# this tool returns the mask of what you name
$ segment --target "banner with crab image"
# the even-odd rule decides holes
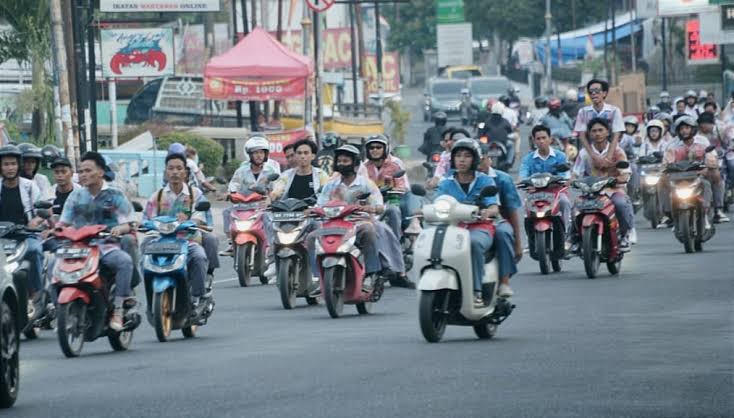
[[[117,78],[160,77],[174,74],[174,57],[173,32],[172,28],[142,28],[138,29],[106,29],[101,31],[102,67],[102,73],[105,78]]]

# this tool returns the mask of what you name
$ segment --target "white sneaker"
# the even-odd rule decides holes
[[[498,289],[498,296],[507,298],[513,296],[514,294],[513,290],[511,289],[509,285],[505,284],[500,284],[499,288]]]
[[[637,233],[635,228],[633,228],[629,231],[628,238],[629,242],[631,245],[635,245],[637,242]]]
[[[267,270],[263,273],[264,276],[269,278],[274,281],[277,275],[277,272],[275,263],[270,263],[268,266]]]

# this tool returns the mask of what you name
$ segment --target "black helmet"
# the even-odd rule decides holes
[[[454,158],[457,151],[461,149],[465,149],[470,151],[473,155],[473,160],[472,164],[471,169],[475,171],[478,167],[480,163],[481,157],[481,149],[478,143],[474,139],[468,138],[463,138],[454,142],[454,143],[451,149],[451,168],[454,169],[455,167],[454,162]]]
[[[540,96],[536,98],[535,98],[534,102],[537,109],[539,109],[547,107],[548,101],[548,97],[546,96]]]
[[[16,158],[19,166],[21,162],[21,152],[16,145],[6,145],[1,147],[0,148],[0,158],[10,156]],[[16,173],[16,178],[20,173],[21,167],[18,167],[18,171]]]
[[[498,101],[509,107],[510,105],[511,100],[510,99],[508,96],[503,94],[498,99]]]
[[[360,159],[360,153],[358,149],[354,146],[349,144],[346,144],[341,146],[334,151],[334,171],[337,172],[336,168],[337,160],[339,155],[346,155],[352,158],[352,163],[355,168],[359,166],[361,162]]]
[[[61,156],[56,158],[51,162],[50,167],[52,169],[59,166],[65,166],[70,168],[73,169],[72,165],[69,159],[65,157]]]
[[[445,125],[445,124],[447,120],[447,116],[445,112],[439,111],[440,112],[436,112],[433,116],[434,121],[436,125],[441,126]]]
[[[53,162],[57,158],[62,156],[62,153],[60,149],[54,145],[49,144],[44,146],[41,150],[42,155],[44,161],[48,163]]]
[[[32,144],[25,143],[20,145],[22,157],[22,161],[31,160],[36,160],[36,165],[32,175],[28,175],[22,171],[23,176],[29,179],[33,179],[40,167],[43,157],[41,149],[36,146]]]
[[[338,146],[341,140],[340,136],[335,132],[326,132],[321,139],[321,143],[322,147],[326,148],[330,148],[336,146]]]

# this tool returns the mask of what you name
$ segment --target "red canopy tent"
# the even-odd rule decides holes
[[[205,97],[217,100],[230,100],[255,101],[278,100],[305,96],[308,81],[314,66],[309,58],[289,50],[264,30],[258,27],[245,37],[232,48],[221,55],[214,57],[207,63],[204,73],[205,78],[204,89]]]

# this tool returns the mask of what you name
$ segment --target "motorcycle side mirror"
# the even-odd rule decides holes
[[[663,153],[659,151],[656,151],[651,154],[657,159],[661,159],[663,157]]]
[[[498,188],[495,186],[485,186],[480,192],[480,196],[481,198],[485,198],[495,196],[498,192]]]
[[[34,208],[37,209],[51,209],[53,205],[53,203],[49,201],[39,201],[34,204]]]
[[[566,163],[560,163],[555,166],[556,171],[561,173],[569,171],[571,167],[570,168],[570,164]]]
[[[414,195],[423,197],[427,194],[426,190],[424,186],[420,184],[414,184],[412,185],[411,186],[411,191]]]
[[[392,176],[395,178],[402,178],[406,173],[406,171],[405,170],[401,170],[397,172]]]
[[[278,180],[280,177],[281,176],[277,173],[271,173],[267,178],[268,181],[271,182]]]
[[[618,169],[626,169],[630,167],[630,165],[628,161],[620,161],[616,163],[615,166]]]
[[[312,206],[316,204],[317,200],[316,198],[312,196],[313,197],[309,197],[305,199],[304,198],[304,202],[309,206]]]
[[[135,212],[141,212],[143,211],[143,207],[139,202],[135,201],[133,201],[132,204],[133,207]]]
[[[36,215],[41,218],[44,219],[49,219],[51,216],[51,214],[48,209],[42,208],[40,208],[36,210]]]
[[[365,192],[365,193],[358,195],[357,199],[361,201],[362,200],[367,200],[370,196],[371,194],[369,192]]]
[[[211,207],[211,203],[207,201],[203,201],[196,204],[194,209],[199,212],[204,212],[209,211]]]
[[[713,151],[716,150],[716,146],[712,145],[708,146],[705,150],[705,153],[708,153]]]
[[[265,195],[267,192],[265,188],[265,187],[257,185],[256,186],[252,186],[249,190],[253,192],[261,195]]]
[[[223,184],[221,185],[227,184],[226,178],[219,176],[214,178],[215,182],[219,183],[217,184]]]

